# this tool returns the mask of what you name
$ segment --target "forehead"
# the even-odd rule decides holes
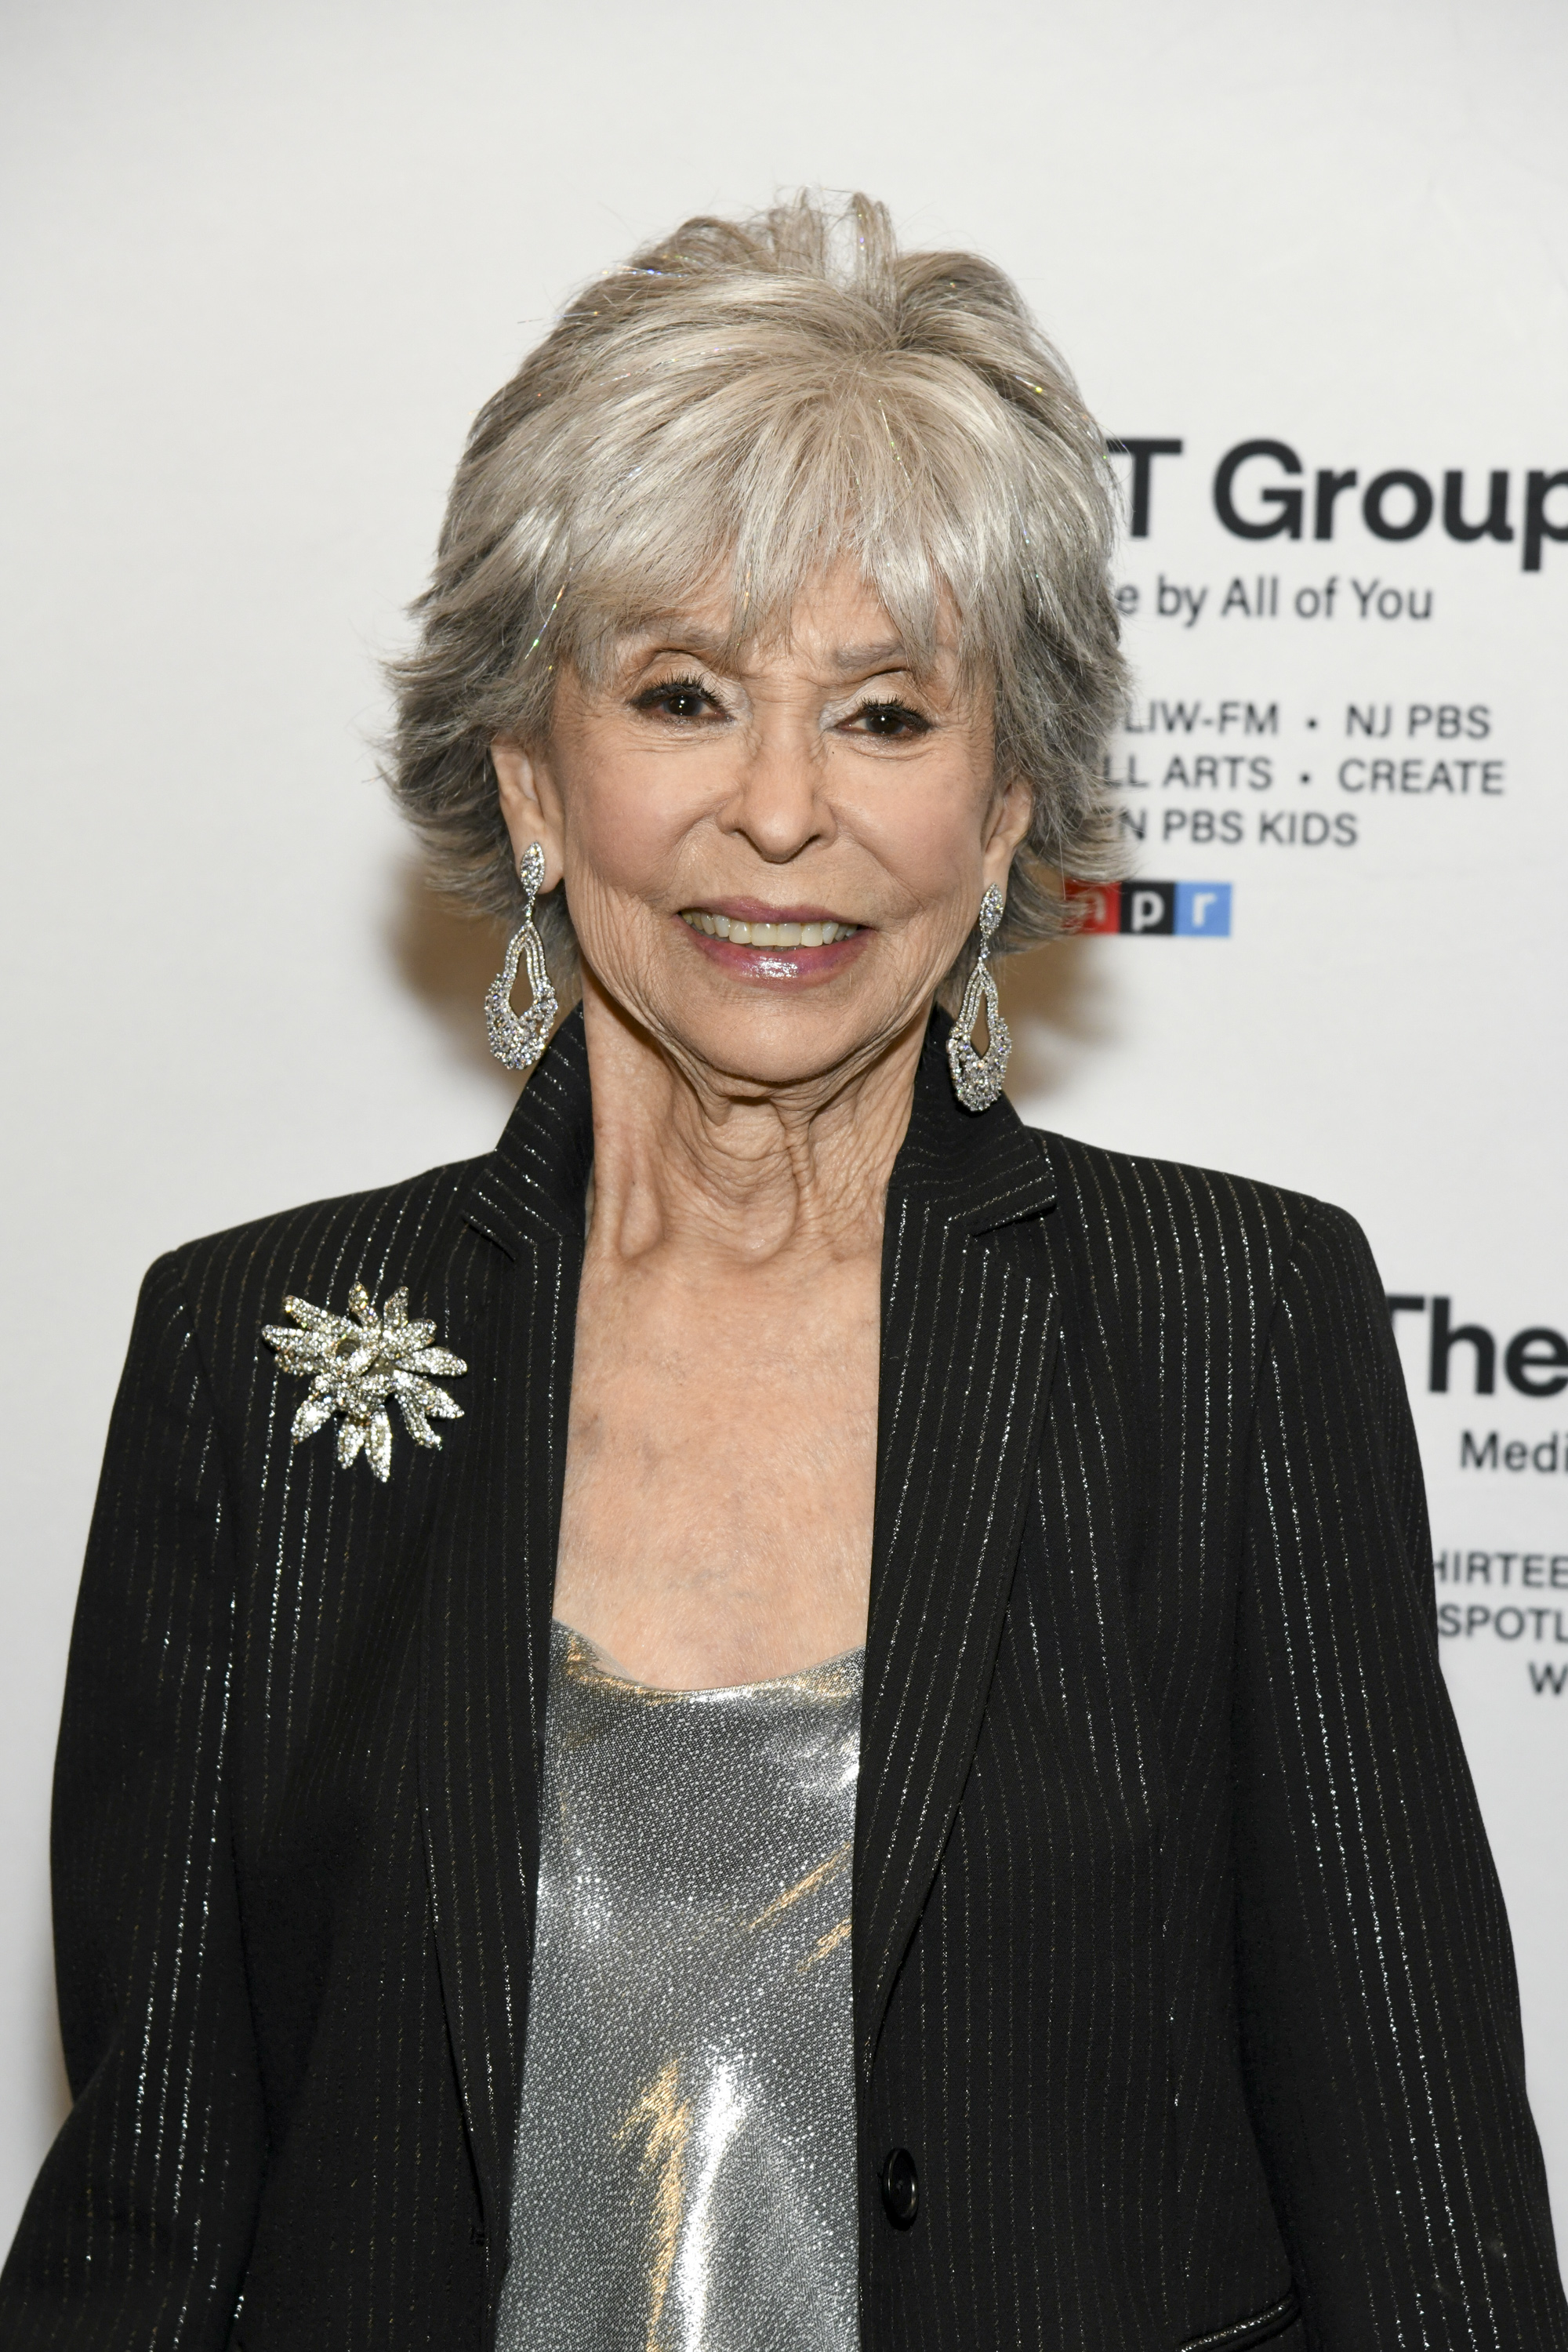
[[[735,597],[729,578],[702,588],[670,610],[626,625],[614,634],[616,665],[638,663],[668,652],[685,652],[736,671],[798,666],[818,675],[858,677],[892,667],[946,673],[956,667],[958,635],[951,597],[944,597],[932,646],[911,646],[874,585],[850,559],[843,559],[805,580],[787,611],[748,628],[744,595]]]

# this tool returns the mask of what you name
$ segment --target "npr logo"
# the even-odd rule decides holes
[[[1232,884],[1215,882],[1141,880],[1112,884],[1068,883],[1068,897],[1083,909],[1079,927],[1083,932],[1207,938],[1228,938],[1231,930]]]

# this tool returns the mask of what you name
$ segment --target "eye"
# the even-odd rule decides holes
[[[700,719],[711,712],[721,712],[721,707],[709,688],[697,677],[680,677],[661,681],[639,693],[634,699],[634,709],[689,723]]]
[[[876,740],[891,740],[912,738],[930,731],[930,723],[923,716],[908,706],[892,699],[877,699],[860,703],[845,723],[850,728]]]

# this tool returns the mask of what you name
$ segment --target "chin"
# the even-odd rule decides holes
[[[861,1066],[906,1025],[896,1022],[892,1028],[846,1021],[837,1008],[822,1007],[822,1016],[804,1003],[756,1010],[728,1008],[719,1016],[708,1012],[671,1025],[674,1035],[689,1055],[729,1078],[769,1089],[808,1084]]]

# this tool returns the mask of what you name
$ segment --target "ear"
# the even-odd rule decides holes
[[[989,815],[983,844],[984,869],[987,884],[994,883],[1005,890],[1008,873],[1015,856],[1027,834],[1033,812],[1033,794],[1027,781],[1016,777],[998,793]]]
[[[563,872],[562,804],[547,756],[528,751],[513,739],[499,736],[490,741],[489,751],[497,778],[500,805],[512,846],[514,865],[536,840],[543,845],[545,859],[544,893],[555,888]]]

